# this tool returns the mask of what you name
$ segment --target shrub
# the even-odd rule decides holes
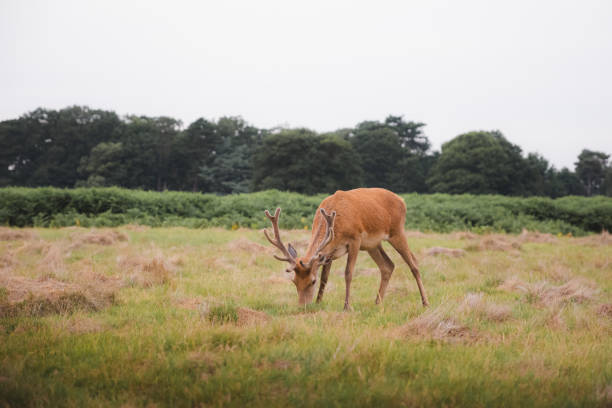
[[[180,192],[157,192],[111,188],[82,188],[72,189],[11,187],[0,189],[0,224],[11,226],[63,227],[72,225],[108,227],[132,223],[151,226],[181,226],[193,228],[218,227],[230,228],[241,227],[257,229],[267,227],[269,223],[263,213],[264,208],[272,210],[278,206],[282,207],[281,227],[295,229],[311,225],[316,208],[325,195],[307,196],[295,193],[272,190],[254,193],[222,196],[207,194]],[[446,232],[461,230],[472,230],[477,232],[494,231],[518,233],[524,228],[543,232],[582,235],[586,233],[612,229],[612,199],[605,197],[522,198],[494,195],[404,194],[407,210],[406,224],[408,228],[427,231]]]

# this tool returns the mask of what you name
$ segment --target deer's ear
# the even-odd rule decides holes
[[[297,252],[293,246],[289,243],[288,246],[288,251],[295,259],[297,256]]]

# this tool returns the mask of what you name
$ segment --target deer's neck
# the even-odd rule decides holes
[[[319,224],[315,225],[312,231],[311,237],[305,256],[307,259],[311,258],[316,254],[314,253],[319,245],[323,240],[325,236],[325,226],[321,223],[317,223]]]

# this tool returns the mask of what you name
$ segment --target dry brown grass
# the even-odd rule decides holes
[[[608,385],[604,387],[600,390],[597,393],[597,399],[606,404],[605,406],[607,407],[611,407],[612,405],[612,384],[608,384]]]
[[[405,231],[405,236],[408,238],[420,238],[427,237],[427,234],[417,230],[407,230],[409,231]]]
[[[155,252],[149,256],[137,255],[130,255],[118,258],[118,266],[126,275],[126,283],[130,286],[136,286],[144,288],[171,283],[175,272],[177,268],[183,261],[177,257],[166,257],[160,252]]]
[[[599,291],[594,282],[579,278],[574,278],[563,285],[557,286],[551,285],[542,289],[540,296],[544,304],[554,304],[572,302],[583,303],[589,301],[595,297]]]
[[[543,325],[551,329],[558,330],[563,330],[567,328],[565,321],[562,314],[564,309],[561,305],[556,305],[550,308],[546,314],[541,318]]]
[[[25,255],[30,256],[39,255],[43,253],[47,248],[50,244],[42,240],[38,239],[29,240],[24,242],[20,247],[16,248],[9,252],[16,256]]]
[[[449,234],[449,236],[453,239],[459,239],[463,240],[470,239],[478,239],[478,235],[468,231],[463,231],[461,232],[457,232]]]
[[[45,245],[42,251],[43,255],[42,259],[38,262],[37,269],[38,276],[49,276],[54,277],[58,275],[62,276],[66,269],[65,261],[64,248],[59,242],[55,244],[49,244]]]
[[[193,351],[188,354],[187,358],[190,362],[207,367],[214,370],[216,367],[222,363],[222,358],[217,354],[207,351]]]
[[[593,246],[597,246],[612,245],[612,235],[608,231],[604,230],[600,234],[596,235],[589,235],[585,237],[577,238],[574,241],[574,242],[585,245]]]
[[[554,235],[547,233],[542,233],[535,231],[530,231],[523,229],[521,234],[517,238],[519,242],[524,243],[557,243],[558,239]]]
[[[66,318],[59,321],[55,324],[58,329],[64,332],[68,332],[74,334],[80,334],[93,333],[100,332],[104,330],[104,325],[99,321],[93,318],[80,316],[78,317],[71,316],[71,317]]]
[[[6,301],[10,303],[17,303],[25,300],[32,296],[37,297],[46,296],[50,298],[56,298],[65,294],[74,292],[78,292],[81,288],[77,284],[63,282],[53,279],[42,279],[38,280],[26,278],[21,276],[13,276],[5,273],[0,275],[0,285],[7,289]]]
[[[291,242],[294,247],[298,253],[298,255],[301,254],[305,254],[309,244],[309,240],[307,239],[297,239],[299,240],[291,241]]]
[[[252,241],[246,238],[242,237],[230,242],[226,246],[228,250],[235,251],[245,251],[251,253],[259,253],[270,254],[274,252],[274,248],[268,247]]]
[[[212,260],[212,264],[213,268],[211,269],[219,268],[219,269],[231,272],[235,274],[239,274],[243,271],[241,268],[235,265],[234,260],[228,260],[226,257],[222,256],[209,259]]]
[[[12,269],[20,269],[28,275],[40,278],[56,278],[60,280],[74,280],[71,274],[78,276],[87,271],[67,265],[67,259],[71,256],[72,251],[87,243],[106,245],[123,241],[128,238],[123,234],[116,231],[109,230],[100,232],[90,232],[84,235],[77,233],[71,234],[70,238],[49,242],[43,240],[35,236],[23,242],[20,246],[8,250],[0,256],[0,268],[16,267]]]
[[[286,284],[291,282],[291,275],[285,272],[283,272],[281,276],[281,274],[275,274],[265,278],[264,283],[267,284],[279,284],[286,285]]]
[[[53,279],[46,279],[38,280],[3,274],[0,277],[0,285],[6,289],[6,295],[0,303],[0,317],[13,316],[38,316],[59,313],[71,313],[77,310],[98,311],[110,305],[115,302],[115,292],[106,288],[80,284],[63,282]]]
[[[74,245],[78,246],[80,244],[106,245],[104,246],[112,245],[118,242],[124,242],[128,240],[128,237],[122,232],[112,229],[109,230],[92,230],[83,235],[77,234],[73,239]]]
[[[511,238],[499,235],[492,234],[482,238],[466,247],[466,250],[471,251],[517,251],[521,249],[521,245],[519,241]]]
[[[520,292],[528,295],[528,300],[532,300],[540,303],[546,306],[553,306],[571,302],[582,303],[592,300],[599,292],[594,282],[581,278],[575,278],[560,286],[556,286],[546,282],[533,283],[533,284],[522,281],[516,277],[512,277],[507,280],[497,288],[507,291]]]
[[[26,229],[19,229],[4,227],[0,227],[0,241],[5,241],[26,240],[33,239],[39,237],[34,233]]]
[[[608,303],[606,304],[602,304],[598,307],[596,311],[598,315],[610,318],[612,318],[612,303]]]
[[[250,326],[263,324],[268,322],[272,319],[267,313],[247,308],[237,308],[238,319],[236,323],[239,326]]]
[[[570,268],[564,265],[556,262],[552,264],[548,263],[542,263],[541,268],[537,269],[539,273],[552,280],[556,282],[566,282],[570,280],[573,274]]]
[[[478,241],[472,245],[473,249],[486,250],[505,250],[520,249],[520,244],[525,243],[558,243],[558,239],[554,235],[546,233],[541,233],[537,231],[530,231],[523,229],[521,234],[515,237],[498,234],[489,234],[481,236],[468,231],[451,233],[447,235],[453,239],[455,239]]]
[[[191,351],[187,356],[187,361],[192,365],[200,369],[201,371],[199,377],[200,381],[207,381],[212,374],[213,376],[222,362],[222,358],[217,354],[207,351]]]
[[[116,280],[108,279],[102,275],[93,273],[91,266],[87,264],[88,260],[83,260],[73,265],[70,271],[66,264],[66,258],[69,253],[69,242],[65,240],[50,242],[43,241],[36,235],[32,234],[23,244],[8,250],[1,256],[2,264],[0,271],[0,284],[4,289],[1,314],[5,316],[35,316],[59,313],[71,313],[77,310],[93,311],[102,309],[114,303],[115,293],[120,287]]]
[[[511,318],[512,314],[512,310],[511,306],[498,304],[484,299],[484,293],[468,293],[458,309],[459,313],[475,313],[481,317],[494,322],[502,322]]]
[[[595,235],[589,235],[584,237],[576,238],[572,241],[579,244],[591,246],[603,246],[612,245],[612,234],[605,230],[601,230],[603,231],[599,234]]]
[[[381,271],[377,268],[358,268],[360,269],[356,269],[355,277],[356,276],[379,276]]]
[[[459,323],[454,317],[448,317],[448,311],[444,307],[439,307],[434,309],[430,309],[399,328],[393,330],[393,336],[401,338],[416,338],[420,339],[424,338],[448,342],[468,342],[478,340],[478,335],[476,331]]]
[[[5,254],[0,255],[0,269],[8,268],[12,266],[14,264],[14,260],[12,254],[8,253],[3,253]]]
[[[133,231],[139,232],[151,230],[151,227],[145,225],[133,224],[129,224],[122,227],[128,230]]]
[[[425,251],[425,256],[434,256],[443,255],[453,257],[461,257],[465,255],[466,251],[462,249],[454,248],[436,247],[432,247]]]
[[[190,310],[194,310],[194,311],[198,310],[203,303],[204,302],[203,298],[199,297],[175,296],[173,296],[172,300],[173,304],[180,308]]]

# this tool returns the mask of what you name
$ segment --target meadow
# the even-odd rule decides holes
[[[413,277],[395,252],[385,244],[396,266],[384,303],[377,307],[374,302],[380,275],[366,252],[360,253],[352,286],[352,312],[343,312],[344,288],[344,259],[334,262],[323,303],[298,307],[296,291],[260,230],[242,229],[125,226],[110,228],[0,228],[0,406],[234,406],[238,407],[299,406],[522,406],[608,406],[612,405],[612,238],[607,232],[580,237],[527,232],[513,234],[458,232],[441,234],[407,231],[408,240],[418,258],[431,306],[423,309]],[[298,229],[283,231],[284,238],[303,252],[311,232]]]

